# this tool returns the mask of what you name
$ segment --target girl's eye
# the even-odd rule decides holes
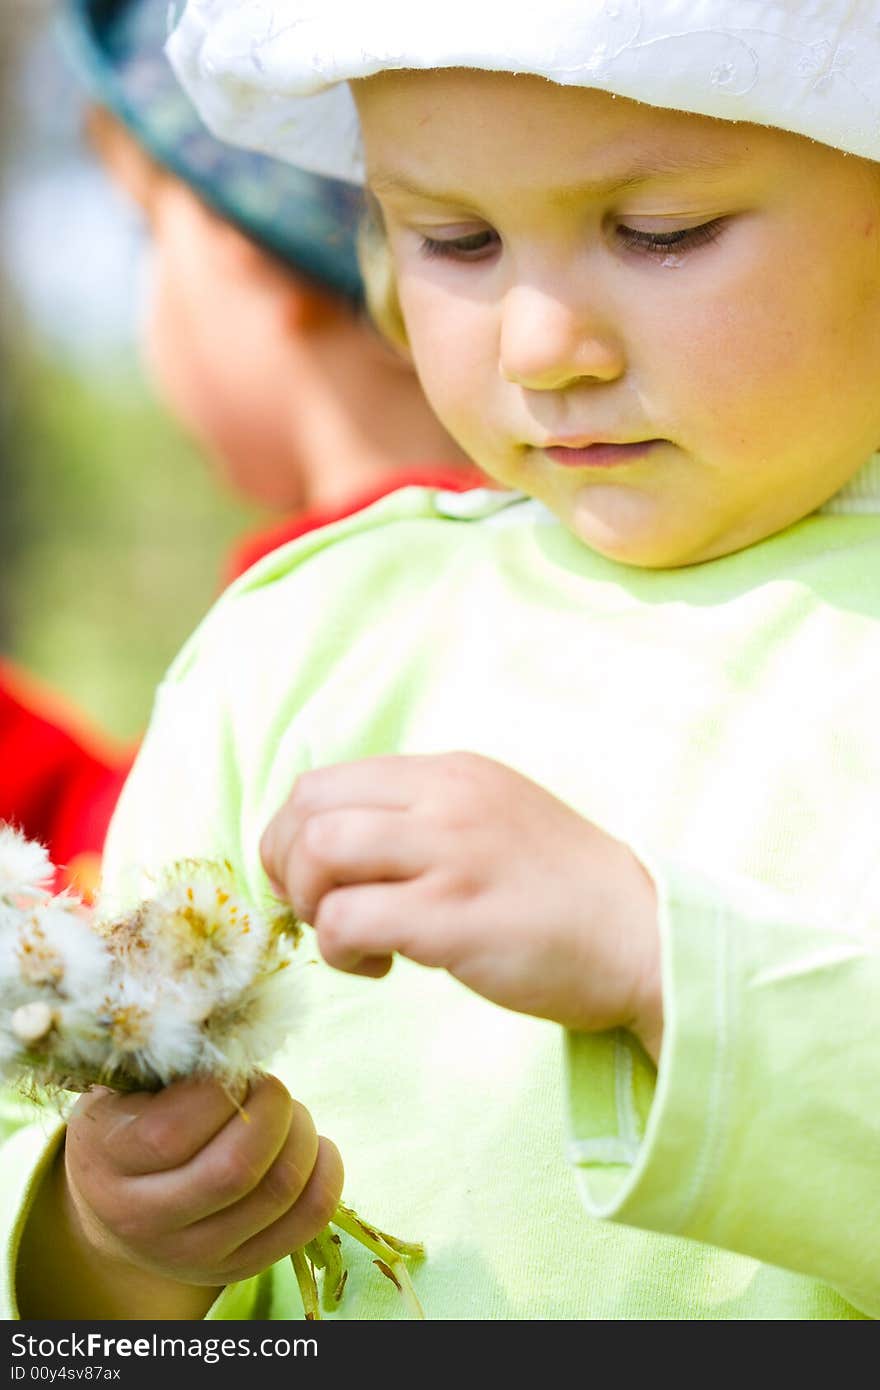
[[[497,234],[489,229],[460,237],[441,240],[424,236],[420,237],[420,253],[429,258],[445,258],[460,261],[471,261],[484,259],[496,246],[500,240]]]
[[[663,233],[646,232],[620,225],[616,228],[617,234],[628,249],[650,255],[661,255],[670,251],[681,251],[686,252],[714,242],[720,236],[726,220],[720,218],[694,227]]]

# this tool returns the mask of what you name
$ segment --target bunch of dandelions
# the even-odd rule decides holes
[[[184,861],[165,873],[154,895],[123,916],[108,916],[99,905],[90,910],[72,893],[52,894],[54,870],[45,849],[0,822],[0,1079],[52,1091],[83,1091],[95,1083],[126,1091],[156,1089],[187,1076],[213,1077],[235,1095],[291,1031],[291,963],[302,931],[290,910],[260,911],[239,895],[230,864]],[[422,1246],[401,1241],[368,1225],[350,1208],[340,1203],[329,1226],[291,1258],[308,1320],[338,1306],[347,1279],[337,1227],[368,1248],[378,1268],[395,1284],[412,1316],[423,1317],[404,1259],[423,1255]],[[316,1271],[323,1271],[320,1301]]]

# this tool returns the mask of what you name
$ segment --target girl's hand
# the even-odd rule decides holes
[[[323,957],[338,969],[375,977],[386,974],[396,951],[426,966],[446,968],[466,985],[504,1007],[553,1020],[573,1029],[593,1032],[621,1025],[633,1030],[656,1061],[663,1029],[656,896],[652,879],[631,851],[543,789],[504,765],[472,753],[378,757],[305,772],[264,833],[261,845],[262,862],[276,890],[315,931]]]
[[[144,1275],[155,1277],[166,1304],[190,1310],[195,1305],[186,1290],[211,1289],[250,1277],[311,1240],[330,1221],[341,1195],[343,1171],[339,1153],[329,1141],[318,1137],[308,1111],[292,1099],[276,1077],[257,1078],[239,1106],[217,1082],[185,1079],[156,1094],[119,1094],[99,1088],[80,1098],[71,1115],[66,1138],[61,1219],[74,1234],[84,1272],[110,1298],[119,1284],[118,1316],[137,1316],[131,1306],[145,1286]],[[202,1316],[215,1295],[207,1293],[200,1312],[167,1312],[165,1316]],[[123,1286],[131,1284],[128,1302]]]

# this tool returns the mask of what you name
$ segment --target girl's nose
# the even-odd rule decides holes
[[[501,374],[506,380],[530,390],[560,390],[586,380],[606,382],[620,378],[625,368],[622,346],[619,340],[595,313],[571,306],[533,285],[517,285],[509,290],[503,303],[500,333],[499,362]]]

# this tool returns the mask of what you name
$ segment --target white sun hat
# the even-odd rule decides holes
[[[357,183],[363,180],[363,158],[356,110],[348,83],[386,70],[461,67],[539,75],[562,84],[595,87],[661,107],[779,127],[873,160],[880,160],[880,0],[539,0],[351,0],[190,0],[166,47],[174,69],[211,130],[223,139],[279,157],[315,172]]]

